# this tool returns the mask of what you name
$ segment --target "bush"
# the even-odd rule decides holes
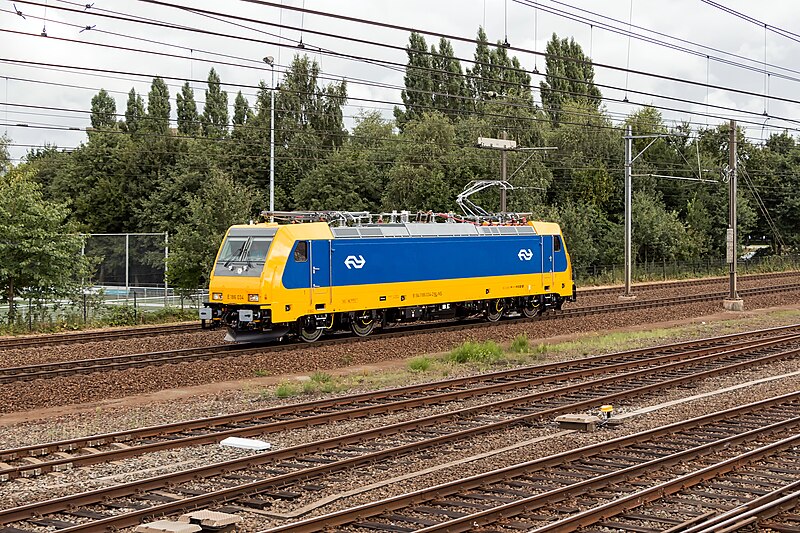
[[[426,357],[418,357],[409,361],[408,366],[410,370],[417,372],[423,372],[429,370],[431,363],[430,358]]]
[[[449,356],[449,360],[459,363],[475,362],[486,363],[492,363],[502,358],[503,354],[503,349],[495,342],[490,340],[481,343],[470,341],[465,342],[453,350]]]
[[[510,346],[510,351],[516,353],[527,353],[530,348],[530,343],[527,334],[520,334],[514,338]]]
[[[332,376],[326,372],[317,371],[310,376],[310,380],[315,383],[320,384],[327,383],[332,380]]]
[[[102,321],[110,326],[129,326],[137,324],[137,315],[136,310],[131,306],[125,305],[115,306],[107,306]]]
[[[275,395],[279,398],[286,398],[298,395],[300,391],[299,390],[296,385],[288,382],[285,382],[278,385],[278,386],[275,390]]]

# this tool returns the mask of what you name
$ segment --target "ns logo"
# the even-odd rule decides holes
[[[529,261],[533,258],[533,253],[531,249],[520,249],[517,255],[520,261]]]
[[[357,269],[361,269],[365,265],[366,261],[362,255],[354,256],[356,255],[348,255],[344,261],[344,263],[348,270],[353,268]]]

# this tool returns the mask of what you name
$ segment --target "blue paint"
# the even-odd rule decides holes
[[[566,251],[553,252],[553,236],[494,236],[490,237],[447,237],[425,238],[338,239],[331,241],[311,241],[311,261],[299,263],[294,260],[294,246],[289,257],[282,280],[287,289],[308,288],[312,275],[315,286],[320,287],[334,286],[392,283],[528,274],[537,274],[550,271],[553,264],[557,273],[567,271]],[[328,256],[332,260],[329,268],[327,260]],[[318,269],[312,274],[311,267]],[[327,248],[332,243],[332,252]]]

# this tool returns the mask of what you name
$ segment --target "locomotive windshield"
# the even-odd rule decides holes
[[[260,276],[273,238],[258,236],[230,236],[224,241],[215,269],[215,275]]]

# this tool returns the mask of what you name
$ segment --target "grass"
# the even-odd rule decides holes
[[[542,343],[532,343],[526,334],[519,335],[510,341],[505,349],[498,342],[491,340],[481,342],[467,341],[444,354],[422,355],[409,359],[402,368],[378,371],[360,370],[351,374],[333,375],[323,371],[316,371],[303,380],[281,382],[277,387],[263,391],[262,398],[285,398],[334,393],[353,390],[370,390],[403,386],[425,380],[445,379],[453,373],[459,374],[486,371],[488,366],[510,366],[538,364],[545,360],[567,360],[586,356],[619,351],[695,338],[707,337],[742,331],[776,326],[800,321],[800,310],[783,310],[767,314],[710,323],[694,323],[679,327],[647,330],[587,335],[571,341],[550,344]],[[256,375],[271,375],[265,371],[257,371]]]
[[[503,357],[504,353],[503,349],[494,341],[489,340],[482,342],[467,341],[462,344],[451,351],[448,357],[449,360],[458,363],[466,363],[470,362],[483,363],[493,363],[498,361]]]
[[[411,371],[416,372],[424,372],[428,371],[431,367],[432,362],[430,357],[422,356],[411,359],[408,363],[408,367]]]
[[[514,353],[523,354],[529,352],[530,348],[530,343],[527,334],[523,333],[515,337],[511,343],[509,352],[510,351]]]

